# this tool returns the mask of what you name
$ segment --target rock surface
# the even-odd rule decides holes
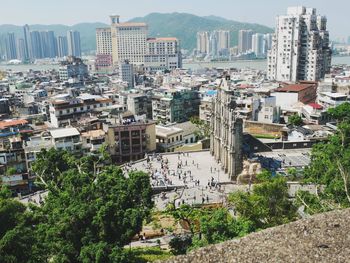
[[[245,237],[220,244],[206,247],[192,252],[185,256],[180,256],[172,258],[164,262],[171,263],[214,263],[218,262],[222,263],[235,262],[239,263],[248,262],[315,262],[319,263],[323,262],[328,263],[337,262],[350,262],[350,209],[339,210],[317,215],[309,218],[301,220],[288,224],[250,234]]]

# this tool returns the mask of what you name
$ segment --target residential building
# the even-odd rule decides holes
[[[338,106],[346,102],[348,102],[350,101],[348,96],[349,95],[340,93],[324,92],[320,92],[318,95],[317,102],[325,109],[333,108]]]
[[[281,111],[281,107],[277,106],[276,97],[271,96],[268,96],[260,98],[260,102],[259,111],[257,115],[257,120],[258,122],[267,123],[279,123],[280,121]]]
[[[220,163],[222,168],[231,180],[235,180],[242,171],[243,169],[243,155],[242,151],[243,141],[243,123],[242,119],[236,117],[235,109],[236,105],[234,102],[235,101],[234,88],[229,84],[230,79],[228,75],[222,82],[220,86],[217,91],[218,91],[213,103],[213,112],[211,120],[211,131],[210,150],[216,161]]]
[[[16,41],[15,34],[13,33],[8,33],[6,39],[6,59],[9,60],[16,59],[18,58],[17,54]]]
[[[71,128],[65,127],[67,128],[64,128],[49,130],[52,139],[52,143],[57,150],[65,150],[71,152],[80,152],[82,149],[82,143],[80,133],[76,128]]]
[[[146,51],[146,43],[148,31],[148,26],[144,23],[120,23],[119,16],[112,15],[111,18],[111,26],[112,46],[112,50],[113,62],[115,66],[127,60],[132,64],[139,65],[143,65],[144,63]]]
[[[281,88],[276,89],[271,95],[272,96],[276,97],[276,101],[277,105],[282,107],[284,109],[292,108],[296,103],[300,102],[304,104],[307,104],[315,102],[317,97],[317,84],[315,83],[300,83],[298,84],[293,84],[287,85]]]
[[[129,88],[133,88],[135,83],[134,66],[135,65],[131,64],[128,60],[123,61],[125,62],[120,63],[119,68],[119,76],[122,81],[127,82]]]
[[[104,124],[103,128],[107,135],[107,143],[108,143],[112,161],[118,164],[126,163],[132,161],[136,161],[145,157],[145,154],[151,153],[156,150],[156,141],[155,122],[138,119],[130,113],[124,113],[119,123],[111,124]]]
[[[176,122],[179,123],[183,122],[188,121],[191,117],[199,115],[199,110],[200,100],[199,96],[198,91],[193,90],[186,88],[175,88],[177,89],[163,90],[153,96],[152,101],[152,111],[153,119],[163,124],[167,124]]]
[[[32,51],[31,40],[30,29],[28,25],[27,24],[23,27],[24,35],[24,52],[25,56],[24,60],[30,60],[32,57]]]
[[[98,153],[98,152],[106,141],[106,132],[101,129],[97,129],[99,130],[92,130],[85,132],[81,134],[82,140],[82,149],[88,153]]]
[[[265,42],[264,35],[262,34],[257,33],[252,36],[252,50],[255,54],[257,58],[264,58],[266,54],[265,51]]]
[[[145,59],[145,69],[151,71],[170,70],[182,67],[182,58],[180,46],[178,39],[169,37],[167,38],[151,38],[147,39],[147,45]]]
[[[156,137],[157,151],[162,152],[173,152],[184,144],[183,135],[183,131],[181,128],[171,127],[162,126],[156,125]]]
[[[252,49],[252,39],[253,31],[251,30],[241,30],[239,31],[238,42],[238,50],[240,54],[246,53]]]
[[[68,50],[68,54],[69,56],[80,57],[82,56],[81,47],[80,33],[77,31],[72,31],[72,30],[67,32]]]
[[[64,57],[68,56],[68,42],[67,37],[63,36],[59,36],[57,39],[57,56],[61,58]]]
[[[127,99],[127,109],[135,115],[137,116],[146,115],[147,119],[152,119],[152,98],[150,95],[144,94],[128,94]]]
[[[197,35],[197,52],[201,53],[202,54],[209,54],[209,32],[198,32]]]
[[[67,60],[61,62],[61,64],[59,68],[59,76],[61,81],[66,81],[72,78],[82,81],[87,78],[89,74],[87,65],[83,63],[83,62],[80,58],[74,57],[68,57]]]
[[[301,7],[290,7],[287,11],[287,15],[278,16],[276,20],[276,30],[273,39],[272,47],[268,54],[268,79],[273,80],[291,82],[296,82],[302,80],[317,81],[323,78],[329,72],[331,64],[331,50],[329,44],[329,33],[327,30],[327,18],[316,14],[316,9]]]
[[[77,97],[73,97],[67,94],[63,94],[52,98],[49,105],[50,122],[53,127],[64,127],[68,125],[75,123],[83,116],[95,109],[103,108],[112,105],[112,99],[102,97],[97,95],[83,94]]]
[[[39,31],[31,31],[30,33],[31,45],[32,51],[31,49],[32,58],[35,59],[40,59],[44,57],[43,54],[43,49],[41,36]]]

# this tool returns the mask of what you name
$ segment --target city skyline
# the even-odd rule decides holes
[[[265,1],[251,0],[238,3],[236,1],[222,0],[218,2],[199,2],[195,0],[190,1],[180,0],[172,3],[170,2],[165,5],[163,0],[153,0],[151,5],[149,1],[131,0],[126,3],[119,1],[104,0],[102,6],[100,2],[90,3],[81,0],[73,1],[63,0],[58,3],[48,3],[42,0],[33,1],[15,0],[15,1],[3,3],[2,10],[6,10],[0,18],[0,24],[14,24],[18,25],[31,24],[64,24],[71,25],[83,22],[103,22],[108,24],[106,16],[112,13],[117,13],[123,16],[123,20],[128,20],[140,16],[144,16],[150,13],[155,12],[165,13],[176,12],[190,13],[195,15],[204,16],[213,15],[236,21],[243,22],[259,23],[267,26],[274,27],[275,23],[275,17],[279,14],[283,14],[288,6],[297,6],[302,5],[317,8],[318,13],[327,16],[332,39],[339,38],[347,38],[350,34],[350,29],[344,27],[345,21],[349,20],[347,14],[350,4],[340,0],[333,1],[331,7],[329,4],[314,0],[306,0],[302,1],[288,0],[282,3],[270,0]],[[82,6],[85,10],[80,10]],[[18,14],[13,17],[13,13]],[[139,8],[135,9],[136,4]],[[29,13],[28,10],[34,10]],[[21,5],[21,9],[17,8]]]

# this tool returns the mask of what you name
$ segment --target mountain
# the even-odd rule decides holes
[[[82,48],[83,52],[91,51],[96,49],[96,41],[95,32],[96,28],[102,27],[106,27],[109,25],[102,23],[81,23],[71,26],[63,25],[59,24],[51,25],[30,25],[30,29],[33,30],[43,31],[50,30],[54,31],[56,36],[67,36],[67,31],[71,30],[75,30],[80,31]],[[6,24],[4,25],[0,25],[0,38],[5,36],[4,35],[9,32],[14,32],[17,38],[23,38],[23,26],[10,25]]]
[[[130,21],[135,22],[146,22],[149,26],[149,33],[151,37],[165,36],[163,37],[174,36],[181,40],[182,48],[191,50],[196,47],[196,33],[199,31],[209,31],[222,29],[231,31],[231,45],[237,45],[238,41],[238,31],[242,29],[251,29],[258,33],[272,33],[273,29],[263,25],[247,23],[243,23],[214,16],[210,16],[202,17],[185,13],[169,13],[165,14],[159,13],[152,13],[144,17],[135,18]]]
[[[152,37],[166,37],[170,36],[177,37],[181,42],[182,48],[191,50],[196,47],[196,33],[199,31],[209,31],[221,29],[230,30],[231,32],[231,45],[237,45],[238,41],[238,31],[242,29],[251,29],[256,32],[261,33],[270,33],[274,31],[271,28],[257,24],[243,23],[215,16],[208,16],[202,17],[185,13],[152,13],[144,17],[139,17],[129,20],[133,22],[146,22],[149,26],[149,35]],[[95,29],[101,27],[108,27],[108,25],[103,23],[82,23],[71,26],[63,25],[30,25],[30,30],[37,30],[41,31],[46,30],[51,30],[55,32],[56,36],[65,36],[67,31],[72,30],[76,30],[80,32],[81,36],[82,50],[85,52],[96,50]],[[23,26],[7,25],[0,25],[0,43],[4,36],[7,32],[14,32],[17,38],[23,37]]]

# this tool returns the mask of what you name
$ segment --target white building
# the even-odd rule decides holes
[[[113,15],[111,18],[111,26],[112,48],[113,63],[116,65],[127,60],[132,64],[139,65],[143,65],[145,57],[146,51],[146,43],[148,31],[148,26],[144,23],[120,23],[119,16]]]
[[[52,142],[56,149],[60,150],[73,151],[78,151],[81,149],[82,143],[80,135],[80,132],[75,128],[63,128],[59,129],[49,130],[50,133],[52,138]]]
[[[112,41],[111,28],[97,28],[96,31],[96,54],[99,55],[112,55]]]
[[[265,55],[265,42],[264,35],[259,33],[257,33],[252,36],[252,50],[255,54],[257,58],[263,58]]]
[[[301,80],[316,81],[323,78],[325,74],[329,72],[331,63],[331,51],[329,45],[329,34],[326,28],[327,21],[326,17],[322,16],[316,14],[316,9],[312,8],[306,8],[302,7],[292,7],[288,8],[287,15],[278,16],[276,20],[276,30],[273,39],[272,47],[268,54],[268,78],[271,80],[294,82]]]
[[[197,51],[202,54],[208,54],[209,52],[209,33],[207,32],[198,32],[197,35]]]
[[[238,52],[242,54],[247,52],[251,50],[252,48],[252,39],[253,31],[251,30],[241,30],[239,31],[238,42]]]
[[[182,66],[182,58],[180,46],[178,39],[171,37],[166,38],[148,38],[146,46],[145,65],[145,69],[152,71],[165,70],[169,70],[183,67]]]
[[[318,103],[324,107],[325,109],[332,108],[336,107],[346,102],[349,102],[348,95],[339,93],[323,92],[322,92],[318,94]]]

